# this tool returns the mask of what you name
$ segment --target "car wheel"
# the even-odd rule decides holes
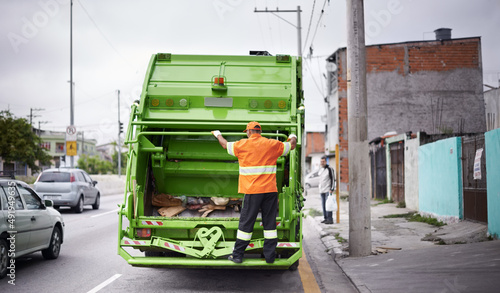
[[[62,240],[62,236],[61,231],[59,227],[55,227],[53,231],[49,246],[46,250],[42,250],[42,254],[45,259],[54,259],[58,258],[60,251]]]
[[[8,247],[7,243],[4,239],[0,239],[0,279],[4,278],[7,274],[8,269],[7,269],[9,262],[8,251]]]
[[[76,206],[73,208],[74,212],[78,213],[82,213],[83,211],[83,196],[80,196],[79,200]]]
[[[95,202],[92,206],[93,209],[95,210],[99,209],[100,203],[100,196],[99,192],[96,196],[96,198]]]

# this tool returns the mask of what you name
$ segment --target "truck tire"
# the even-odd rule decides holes
[[[100,196],[99,192],[96,196],[96,198],[95,202],[92,206],[93,209],[95,210],[99,209],[100,203]]]
[[[0,279],[4,278],[7,274],[8,269],[7,269],[9,262],[8,251],[8,247],[7,243],[4,239],[0,239]]]
[[[83,196],[80,196],[79,200],[76,206],[73,207],[73,211],[76,213],[82,213],[83,211]]]
[[[50,244],[48,248],[44,250],[42,250],[42,254],[45,259],[54,259],[58,258],[60,251],[62,240],[62,236],[60,228],[56,226],[54,228],[50,242]]]

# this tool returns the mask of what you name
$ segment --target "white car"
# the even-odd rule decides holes
[[[85,171],[78,169],[67,169],[61,168],[59,169],[52,169],[44,170],[37,179],[34,185],[34,188],[39,195],[44,199],[48,199],[52,200],[56,209],[62,206],[67,206],[72,207],[73,211],[77,213],[82,213],[85,205],[92,205],[92,209],[99,209],[100,203],[100,190],[96,187],[97,181],[92,180],[90,176]]]
[[[305,185],[306,189],[309,189],[313,187],[318,187],[319,183],[319,171],[317,170],[306,175],[305,180]]]
[[[54,259],[58,258],[63,241],[64,225],[63,219],[60,213],[52,207],[54,203],[50,200],[43,201],[26,183],[16,180],[0,179],[0,278],[6,277],[11,260],[34,252],[41,251],[44,259]]]

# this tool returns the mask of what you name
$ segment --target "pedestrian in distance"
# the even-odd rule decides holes
[[[318,171],[319,177],[319,191],[321,196],[324,220],[320,223],[329,224],[333,224],[333,212],[326,211],[326,201],[329,194],[332,194],[335,189],[336,184],[335,180],[335,173],[333,169],[328,165],[326,159],[326,155],[321,158],[320,164],[322,168]]]
[[[296,135],[290,133],[287,143],[261,136],[262,131],[261,126],[258,122],[249,122],[245,130],[248,138],[233,142],[228,142],[221,134],[219,130],[211,131],[222,147],[227,150],[228,154],[237,157],[239,162],[239,172],[238,193],[244,194],[243,206],[241,211],[236,240],[233,253],[227,258],[235,263],[241,263],[246,249],[251,240],[254,226],[260,208],[261,209],[264,234],[264,244],[263,253],[267,263],[273,263],[276,256],[275,250],[278,240],[276,226],[276,219],[278,208],[278,194],[276,178],[277,159],[281,156],[285,156],[296,147],[297,139]]]

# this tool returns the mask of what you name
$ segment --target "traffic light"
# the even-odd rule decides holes
[[[123,123],[121,122],[119,122],[119,134],[123,133]]]

